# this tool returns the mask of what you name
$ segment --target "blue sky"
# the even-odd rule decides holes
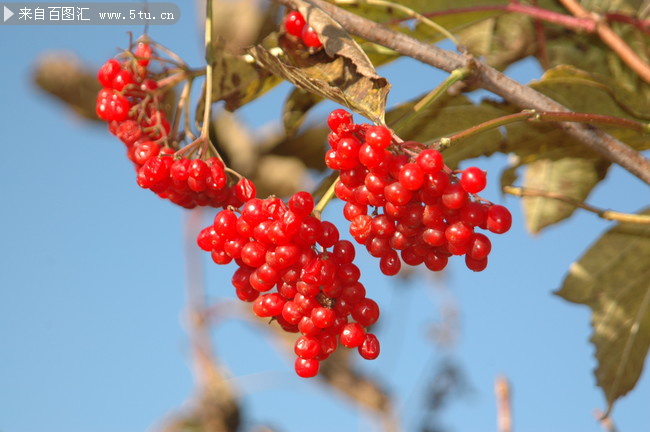
[[[40,54],[68,50],[95,68],[128,43],[128,30],[137,36],[142,29],[123,26],[60,26],[34,27],[0,26],[0,45],[4,56],[0,95],[0,122],[3,132],[3,153],[0,159],[0,178],[4,185],[0,237],[0,432],[150,431],[171,412],[182,407],[194,392],[184,314],[185,255],[183,250],[187,213],[136,186],[134,172],[121,144],[101,126],[83,121],[31,84],[32,68]],[[444,410],[439,421],[453,431],[495,431],[494,381],[496,376],[503,373],[512,381],[515,430],[523,431],[601,431],[591,412],[605,405],[600,390],[594,385],[588,309],[566,303],[551,294],[561,283],[567,268],[610,224],[584,212],[534,238],[525,232],[518,199],[501,197],[495,186],[506,158],[496,157],[471,162],[489,170],[489,185],[485,198],[504,203],[513,210],[514,222],[511,233],[493,238],[489,269],[475,275],[458,259],[441,278],[418,274],[409,281],[379,276],[376,261],[358,250],[363,282],[383,310],[378,332],[382,342],[382,356],[374,362],[359,362],[361,367],[391,389],[405,430],[414,430],[421,423],[424,386],[433,376],[436,362],[449,357],[462,365],[470,390]],[[262,423],[287,431],[380,430],[370,414],[331,394],[321,382],[294,377],[291,357],[279,352],[263,331],[243,321],[224,317],[214,329],[215,350],[227,366],[247,414],[247,427]],[[632,212],[646,205],[647,186],[619,168],[613,168],[588,201],[597,206]],[[181,21],[172,27],[151,27],[150,35],[185,58],[193,66],[201,65],[200,23],[192,2],[181,2]],[[422,93],[421,82],[438,83],[445,75],[414,62],[400,61],[380,70],[393,84],[389,105]],[[649,422],[650,380],[646,372],[635,390],[617,404],[613,416],[621,431],[645,431]],[[280,118],[277,110],[290,87],[282,86],[238,115],[256,127]],[[443,350],[429,339],[432,324],[441,320],[441,310],[451,304],[459,311],[459,334],[455,346]],[[234,268],[213,266],[203,255],[209,294],[212,300],[229,302],[234,298],[228,280]],[[540,73],[530,61],[508,72],[525,82]],[[333,203],[324,216],[343,226],[340,203]],[[329,105],[317,109],[314,122],[334,106]],[[205,225],[215,212],[205,211]],[[319,421],[326,412],[328,422]]]

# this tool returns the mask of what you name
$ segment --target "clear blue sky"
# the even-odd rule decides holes
[[[68,50],[95,68],[128,43],[128,30],[137,36],[142,29],[119,26],[30,27],[0,26],[0,45],[3,57],[0,90],[0,123],[3,132],[0,178],[4,186],[0,234],[0,432],[125,432],[150,430],[192,395],[189,348],[184,329],[184,226],[187,213],[135,185],[135,173],[120,143],[101,126],[84,122],[31,85],[32,66],[41,54]],[[505,157],[473,161],[489,170],[488,199],[506,203],[514,213],[512,232],[496,238],[488,269],[477,275],[466,270],[461,260],[456,260],[442,278],[416,276],[408,282],[378,275],[377,262],[359,252],[364,284],[383,309],[378,333],[383,342],[381,359],[360,364],[392,390],[405,430],[415,430],[422,420],[422,394],[438,360],[451,357],[463,367],[470,389],[442,412],[441,424],[457,431],[495,431],[493,385],[496,375],[505,374],[512,382],[515,431],[602,431],[591,415],[595,408],[604,408],[604,399],[594,383],[588,309],[566,303],[551,294],[560,284],[567,268],[609,224],[584,212],[534,238],[524,231],[518,199],[501,197],[495,188]],[[338,397],[331,398],[318,380],[302,380],[293,374],[291,357],[278,353],[259,330],[237,319],[220,322],[213,335],[217,353],[225,362],[241,395],[249,425],[264,423],[285,431],[378,430],[371,416]],[[632,212],[647,204],[648,187],[616,167],[589,199],[594,205]],[[182,20],[173,27],[151,27],[150,36],[182,55],[191,65],[200,66],[200,25],[193,2],[181,2]],[[421,81],[433,85],[444,75],[412,62],[401,61],[379,70],[392,81],[391,105],[422,92]],[[635,391],[618,403],[613,416],[622,432],[646,431],[650,420],[650,378],[645,373]],[[459,333],[456,345],[444,351],[427,338],[432,324],[441,320],[441,309],[451,303],[459,309]],[[257,127],[280,118],[277,110],[289,87],[283,86],[239,115]],[[233,267],[217,268],[204,256],[210,296],[215,300],[234,298],[228,281]],[[532,61],[510,72],[525,82],[539,74]],[[343,227],[339,204],[331,205],[324,215]],[[206,211],[206,225],[214,212]]]

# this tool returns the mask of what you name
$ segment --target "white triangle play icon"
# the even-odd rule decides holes
[[[15,14],[9,9],[5,6],[4,7],[4,22],[5,22]]]

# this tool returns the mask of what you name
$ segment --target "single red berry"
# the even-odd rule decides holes
[[[483,234],[479,233],[474,233],[471,238],[468,248],[467,255],[472,258],[476,260],[481,260],[487,257],[491,250],[491,243],[488,237]]]
[[[151,46],[147,43],[141,42],[137,46],[134,52],[134,56],[135,56],[139,65],[144,67],[148,66],[149,63],[152,56],[152,50]]]
[[[439,171],[443,168],[444,164],[442,155],[438,151],[434,149],[426,149],[419,154],[416,159],[416,163],[421,167],[424,172],[428,174],[432,174]]]
[[[134,79],[132,74],[130,71],[122,69],[115,75],[110,86],[117,91],[121,91],[129,85],[134,83]]]
[[[507,208],[503,206],[499,205],[493,205],[489,207],[487,217],[487,229],[492,232],[500,234],[507,232],[510,228],[512,224],[512,218],[511,214]]]
[[[407,163],[400,169],[399,174],[399,182],[407,189],[413,191],[420,189],[424,181],[424,172],[421,167],[417,164],[413,163]]]
[[[460,209],[467,203],[468,199],[468,194],[459,183],[450,183],[444,190],[442,197],[442,202],[447,208],[452,209]]]
[[[333,323],[336,317],[335,312],[331,309],[324,307],[317,307],[312,310],[311,315],[311,319],[315,326],[321,328],[325,328],[330,327]]]
[[[294,366],[297,375],[303,378],[308,378],[316,376],[318,373],[320,364],[318,360],[314,359],[305,359],[300,357],[296,359]]]
[[[382,256],[380,260],[380,271],[387,276],[391,276],[395,275],[400,271],[401,267],[401,262],[399,257],[397,253],[393,250],[386,255]]]
[[[339,240],[334,246],[333,250],[333,254],[339,264],[351,264],[355,257],[355,250],[354,246],[350,241],[346,240]]]
[[[314,48],[318,48],[322,46],[322,42],[320,40],[317,32],[311,26],[305,25],[302,32],[302,40],[304,44],[308,47]]]
[[[313,196],[309,192],[301,191],[294,194],[289,200],[287,204],[289,209],[297,216],[300,218],[303,218],[309,215],[313,211],[314,205],[314,200]]]
[[[341,344],[348,348],[353,348],[358,346],[362,344],[365,336],[365,332],[363,328],[360,324],[355,322],[356,323],[349,323],[344,326],[340,333],[339,338]]]
[[[342,126],[347,127],[353,124],[353,119],[350,113],[343,109],[336,109],[331,112],[328,117],[327,122],[328,126],[333,132],[337,132]]]
[[[314,337],[308,336],[302,336],[297,339],[294,346],[294,350],[295,354],[301,358],[306,359],[312,359],[318,356],[321,349],[321,345],[320,340]]]
[[[358,351],[362,358],[367,360],[371,360],[375,359],[379,356],[380,352],[380,345],[379,341],[375,335],[371,333],[367,333],[364,338],[362,344],[358,346]]]
[[[473,233],[472,228],[467,226],[462,222],[456,222],[448,227],[445,232],[445,236],[448,242],[457,245],[463,245],[468,244],[470,240]]]
[[[378,320],[380,313],[379,307],[375,301],[369,298],[364,298],[353,306],[352,312],[352,316],[354,320],[363,326],[368,327],[375,323]]]
[[[297,11],[292,11],[287,14],[284,23],[285,29],[288,34],[298,37],[301,37],[304,28],[306,23],[305,19],[301,13]]]
[[[483,259],[479,260],[474,259],[469,256],[469,255],[465,255],[465,261],[467,268],[475,272],[479,272],[484,270],[487,266],[488,262],[488,258],[487,257]]]
[[[385,127],[381,126],[371,126],[366,132],[365,139],[368,144],[373,147],[377,149],[386,149],[391,143],[392,139],[392,135],[390,130]]]
[[[110,59],[99,68],[97,76],[98,80],[102,86],[106,88],[110,88],[112,84],[114,78],[121,69],[120,63],[115,59]]]
[[[462,171],[462,175],[460,181],[461,186],[469,193],[473,194],[481,192],[485,188],[487,180],[485,171],[483,171],[476,167],[468,167]]]

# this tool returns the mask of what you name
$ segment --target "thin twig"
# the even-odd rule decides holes
[[[596,409],[594,412],[594,416],[606,432],[617,432],[617,429],[611,417],[607,416],[600,410]]]
[[[367,40],[394,50],[399,53],[448,72],[461,68],[469,64],[473,65],[473,78],[477,85],[500,96],[509,102],[524,109],[535,109],[539,111],[570,111],[561,104],[529,87],[521,84],[490,67],[469,57],[448,51],[420,41],[409,36],[392,30],[380,24],[349,12],[323,0],[303,0],[308,3],[325,11],[348,32]],[[616,163],[646,183],[650,185],[650,161],[638,152],[611,136],[589,125],[565,122],[557,125],[564,131],[577,139],[585,146],[595,151],[611,162]],[[279,3],[295,8],[294,0],[274,0]]]
[[[185,228],[186,286],[188,325],[188,331],[191,344],[195,379],[198,389],[201,418],[206,430],[225,431],[233,430],[230,424],[237,417],[238,407],[233,391],[229,384],[224,371],[216,364],[211,341],[209,323],[206,318],[205,283],[203,277],[202,258],[194,240],[197,230],[201,225],[201,209],[195,209],[188,213]]]
[[[481,133],[513,123],[521,121],[542,122],[571,122],[593,124],[600,124],[613,127],[620,127],[634,130],[641,133],[650,133],[650,125],[624,118],[587,113],[565,112],[538,112],[534,110],[524,110],[524,111],[491,119],[452,135],[433,141],[432,147],[439,150],[446,148],[453,144]]]
[[[512,432],[512,426],[511,397],[510,387],[509,383],[505,376],[497,376],[495,383],[495,392],[497,407],[497,432]]]
[[[503,191],[508,194],[520,197],[538,197],[554,199],[585,210],[595,214],[604,219],[614,221],[642,224],[650,224],[650,216],[646,215],[633,214],[601,209],[564,195],[558,193],[533,189],[508,186],[504,186]]]
[[[596,24],[596,31],[602,41],[606,44],[634,71],[646,82],[650,84],[650,65],[637,55],[635,51],[616,33],[611,28],[607,23],[596,14],[589,11],[584,8],[575,0],[559,0],[574,16],[581,18],[591,18]]]

